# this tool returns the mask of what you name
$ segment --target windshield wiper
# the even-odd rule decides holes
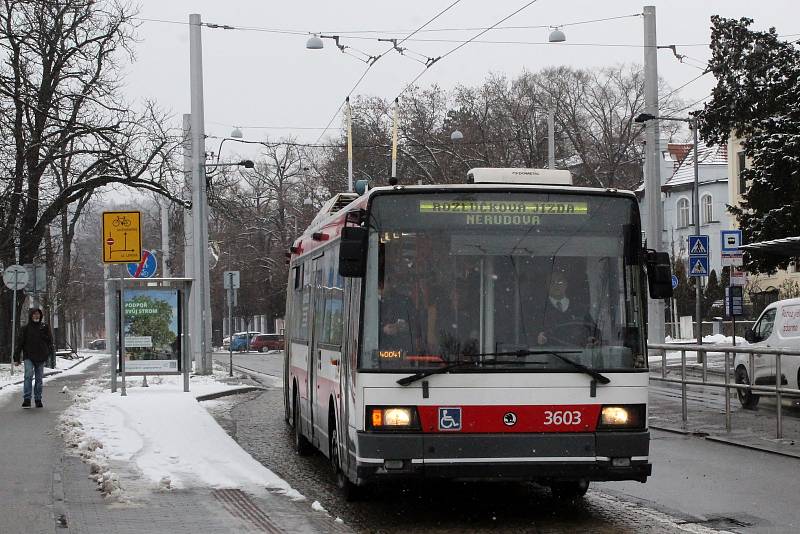
[[[610,383],[610,379],[598,372],[580,363],[570,359],[562,354],[572,354],[583,352],[579,350],[565,350],[561,351],[545,350],[518,350],[512,351],[473,354],[469,355],[475,357],[496,356],[510,356],[523,357],[531,355],[541,355],[545,354],[554,356],[576,369],[592,377],[598,382],[602,384],[606,384]],[[398,385],[405,386],[414,382],[435,374],[440,374],[456,368],[471,365],[479,366],[484,365],[499,365],[513,363],[520,363],[541,364],[545,362],[514,362],[490,360],[486,361],[476,360],[459,360],[439,368],[428,369],[397,380]]]
[[[462,360],[460,361],[456,361],[442,367],[429,369],[418,372],[414,374],[397,380],[397,384],[404,386],[419,380],[435,374],[443,373],[455,368],[468,365],[476,365],[481,362],[477,360]]]
[[[609,378],[590,368],[563,355],[565,353],[580,353],[583,351],[575,350],[554,351],[552,350],[542,350],[524,351],[516,351],[516,356],[523,356],[535,354],[547,354],[552,355],[576,369],[592,377],[598,382],[602,384],[607,384],[611,381]]]

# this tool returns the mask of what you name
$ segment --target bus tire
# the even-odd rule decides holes
[[[333,473],[335,478],[337,487],[347,502],[359,501],[362,497],[361,488],[350,481],[347,475],[342,468],[342,464],[339,453],[339,437],[335,417],[332,406],[329,415],[329,455]]]
[[[300,424],[301,419],[299,409],[299,400],[296,391],[294,395],[292,421],[293,419],[293,431],[294,451],[300,456],[306,456],[312,453],[312,446],[306,437],[302,435]]]
[[[760,396],[748,389],[746,390],[737,388],[736,390],[739,401],[741,405],[744,409],[755,409],[759,402]],[[735,382],[738,384],[750,384],[750,380],[746,368],[742,365],[737,367],[735,374]]]
[[[553,497],[558,500],[565,501],[574,501],[583,497],[586,493],[590,483],[586,480],[578,480],[572,481],[554,482],[550,484],[551,492]]]

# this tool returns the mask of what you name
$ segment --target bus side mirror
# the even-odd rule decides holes
[[[366,228],[358,227],[344,227],[342,231],[339,252],[339,273],[342,277],[359,278],[365,276],[366,266],[366,250],[368,231]]]
[[[650,297],[654,299],[662,299],[671,298],[673,294],[672,287],[672,279],[670,259],[668,253],[649,250],[646,253],[646,261],[648,284]]]

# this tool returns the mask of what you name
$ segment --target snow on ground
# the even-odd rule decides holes
[[[125,475],[122,471],[132,469],[137,473],[127,473],[131,480],[138,477],[152,490],[168,491],[175,488],[204,487],[248,489],[254,491],[265,488],[297,500],[305,499],[285,481],[251,457],[222,429],[202,405],[196,400],[197,396],[235,389],[240,386],[219,381],[227,372],[217,368],[215,376],[191,376],[189,393],[183,393],[183,376],[167,376],[149,377],[149,388],[141,387],[141,377],[128,377],[127,396],[122,397],[119,392],[112,394],[105,381],[91,380],[78,392],[74,392],[75,402],[62,416],[61,430],[68,446],[74,447],[90,466],[95,478],[104,494],[125,501]]]
[[[56,367],[55,371],[60,371],[60,373],[55,373],[45,377],[45,383],[52,379],[53,376],[61,376],[67,374],[73,374],[82,370],[86,366],[96,359],[107,355],[92,351],[79,351],[78,358],[69,359],[58,357],[56,359]],[[21,382],[24,377],[24,366],[20,365],[13,368],[13,374],[11,374],[11,366],[7,363],[0,364],[0,395],[8,391],[22,391],[22,384],[14,385],[18,382]],[[45,365],[45,375],[54,371]]]
[[[732,336],[725,336],[721,334],[703,336],[703,344],[712,345],[721,345],[730,346],[733,341]],[[724,365],[724,352],[718,351],[707,351],[707,368],[717,368],[721,369]],[[667,350],[666,353],[666,358],[668,365],[681,361],[681,350],[671,351]],[[686,351],[686,358],[687,366],[701,366],[702,364],[697,363],[697,355],[696,351]],[[673,339],[667,336],[666,341],[667,344],[692,344],[696,343],[696,339]],[[650,355],[648,359],[650,364],[661,364],[663,360],[662,355]],[[737,336],[735,342],[737,347],[750,345],[745,339]],[[734,356],[732,352],[730,356],[730,361],[733,361]]]

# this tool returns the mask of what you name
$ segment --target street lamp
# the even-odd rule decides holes
[[[455,142],[463,140],[464,136],[462,132],[458,130],[454,130],[451,134],[450,137],[451,141]]]
[[[553,26],[555,27],[551,27],[551,31],[548,38],[548,42],[552,43],[563,42],[566,40],[564,32],[557,26]]]
[[[693,196],[693,215],[694,219],[695,235],[700,235],[699,195],[699,175],[698,130],[697,117],[660,117],[647,113],[641,113],[633,120],[637,123],[645,123],[651,120],[664,120],[671,121],[686,122],[693,133],[693,149],[694,153],[693,164],[694,175]],[[702,292],[699,281],[696,285],[696,303],[695,310],[696,316],[697,344],[702,344],[702,329],[701,306]],[[703,357],[702,352],[697,351],[697,361],[702,363]]]

